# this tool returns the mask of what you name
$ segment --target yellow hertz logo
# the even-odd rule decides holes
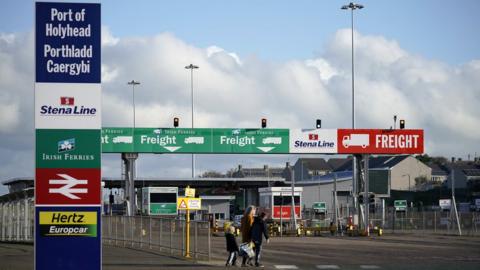
[[[41,212],[39,214],[39,222],[41,235],[46,236],[81,236],[96,237],[97,233],[97,212]]]
[[[81,224],[86,225],[97,225],[97,212],[40,212],[40,220],[39,224],[42,225],[58,224],[67,225],[77,225]]]

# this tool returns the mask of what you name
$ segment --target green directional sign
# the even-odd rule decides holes
[[[213,135],[213,152],[218,153],[289,153],[289,129],[212,129]]]
[[[70,130],[48,129],[36,129],[36,168],[100,168],[101,164],[100,157],[100,143],[98,139],[101,130]]]
[[[137,152],[140,153],[227,153],[249,154],[262,153],[288,153],[289,149],[289,129],[204,129],[160,128],[137,128],[134,130],[131,128],[104,128],[102,131],[102,152],[107,153]]]
[[[150,203],[150,207],[149,212],[150,215],[176,215],[177,213],[177,204],[176,202],[174,203]]]
[[[407,201],[405,200],[395,200],[394,202],[394,206],[396,211],[405,211],[407,208]]]

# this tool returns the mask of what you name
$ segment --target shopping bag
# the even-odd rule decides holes
[[[255,254],[250,243],[242,243],[239,248],[239,252],[240,256],[251,258],[255,255]]]

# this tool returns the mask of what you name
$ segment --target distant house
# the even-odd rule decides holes
[[[409,155],[396,155],[394,156],[383,156],[371,157],[369,160],[369,168],[377,170],[390,170],[390,175],[391,179],[390,188],[392,190],[415,190],[416,184],[424,179],[428,180],[431,179],[432,169],[414,157]],[[348,171],[352,171],[352,160],[349,160],[343,165],[337,168],[336,172]]]
[[[239,165],[238,168],[231,173],[231,177],[236,178],[283,178],[285,177],[284,172],[285,168],[269,168],[269,166],[264,164],[263,168],[245,168],[241,165]]]
[[[311,179],[315,176],[320,176],[325,175],[333,171],[332,167],[322,158],[299,158],[295,164],[293,168],[294,172],[295,181],[299,181]]]
[[[327,162],[328,164],[332,169],[334,171],[341,167],[342,166],[352,158],[350,157],[348,158],[330,158]]]
[[[475,186],[480,180],[480,163],[476,162],[468,161],[454,161],[454,162],[446,164],[448,171],[448,175],[447,179],[443,183],[443,187],[451,189],[452,183],[452,179],[456,180],[455,181],[455,188],[460,188],[458,189],[466,188],[469,186]]]

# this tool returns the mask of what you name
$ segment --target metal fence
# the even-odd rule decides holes
[[[388,207],[383,215],[381,207],[369,212],[369,220],[372,228],[376,226],[383,228],[384,233],[404,233],[437,234],[449,234],[458,235],[459,232],[456,217],[449,211],[419,209],[415,207],[406,208],[406,211],[395,211],[395,207]],[[462,235],[473,235],[480,236],[480,212],[458,212],[458,218]],[[325,227],[329,226],[330,222],[334,220],[334,212],[332,208],[324,214],[316,214],[311,210],[307,209],[304,213],[304,218],[303,222],[307,227],[318,226]],[[347,222],[347,218],[351,209],[339,209],[339,222],[344,226]]]
[[[33,242],[34,222],[34,203],[32,198],[28,199],[22,199],[1,203],[0,204],[0,241],[19,242]]]
[[[146,216],[127,217],[125,216],[103,216],[102,233],[103,243],[111,245],[155,250],[181,256],[185,255],[186,251],[185,239],[186,235],[186,221],[177,219],[161,218]],[[209,222],[201,221],[190,221],[190,257],[197,258],[209,259],[211,254],[210,243],[210,226]]]
[[[155,249],[161,252],[183,256],[186,251],[185,241],[186,231],[186,221],[178,219],[143,216],[128,217],[122,216],[102,216],[102,240],[106,244],[128,247],[151,249]],[[7,242],[33,242],[34,238],[34,200],[31,198],[0,203],[0,241]],[[195,258],[210,259],[210,223],[206,221],[190,221],[190,256]]]

